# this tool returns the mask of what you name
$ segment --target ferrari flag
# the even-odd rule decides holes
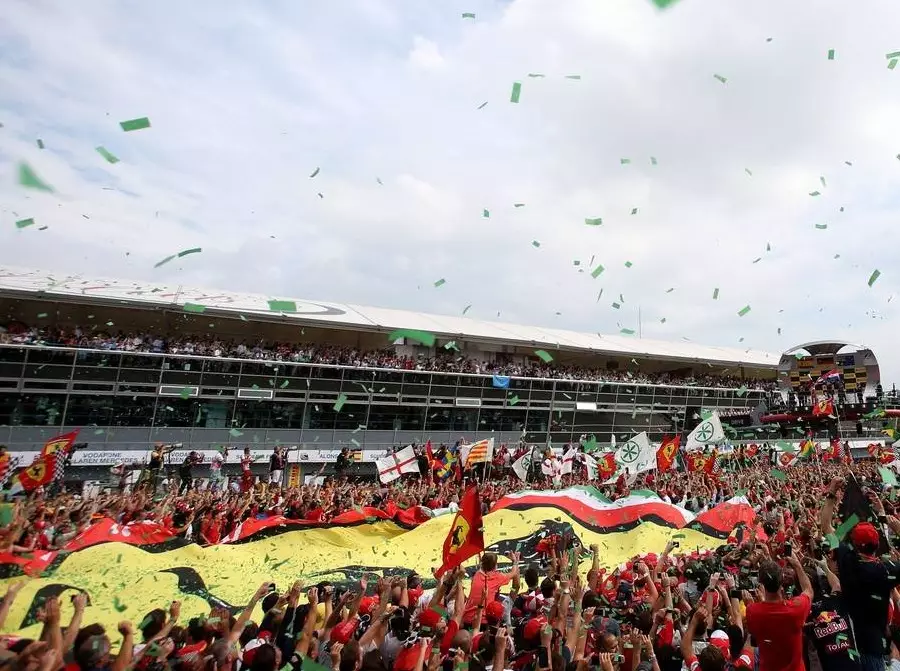
[[[465,493],[460,503],[459,509],[443,545],[443,562],[440,568],[434,573],[438,579],[448,570],[455,568],[467,559],[484,550],[484,542],[482,525],[481,504],[477,487],[471,487]]]

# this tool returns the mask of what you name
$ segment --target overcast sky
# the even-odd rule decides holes
[[[896,244],[900,222],[900,70],[890,70],[884,54],[900,50],[900,4],[894,1],[681,0],[662,12],[649,0],[344,0],[140,2],[5,0],[0,37],[0,264],[415,310],[457,315],[471,303],[469,316],[603,333],[639,328],[646,337],[780,351],[802,342],[835,337],[873,347],[887,381],[896,380],[900,364],[891,323],[900,305]],[[50,194],[20,187],[16,171],[23,160],[56,189]],[[151,128],[123,133],[118,121],[149,116]],[[193,246],[204,251],[154,269],[161,258]],[[100,144],[122,160],[110,165],[94,149]],[[509,102],[514,81],[522,84],[519,104]],[[16,220],[32,217],[37,225],[17,230]],[[883,273],[871,288],[866,283],[875,268]],[[602,226],[586,226],[584,218],[602,218]]]

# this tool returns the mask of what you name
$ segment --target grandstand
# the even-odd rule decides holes
[[[367,462],[394,446],[431,439],[435,444],[492,436],[503,442],[530,441],[560,445],[592,433],[604,441],[646,430],[652,439],[693,428],[700,409],[717,409],[735,427],[753,427],[775,393],[779,356],[762,352],[585,333],[405,311],[116,280],[87,278],[0,266],[0,323],[7,331],[0,340],[0,438],[14,453],[37,451],[47,438],[75,427],[88,448],[77,452],[74,464],[101,465],[145,459],[149,445],[158,441],[209,451],[226,444],[268,454],[275,444],[301,447],[290,458],[313,463],[332,460],[342,445],[361,450]],[[387,335],[396,329],[418,329],[437,336],[432,348],[404,338],[390,344]],[[550,365],[534,354],[540,348],[552,354]]]

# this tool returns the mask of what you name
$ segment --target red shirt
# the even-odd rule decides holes
[[[485,587],[487,587],[487,602],[489,603],[494,600],[500,587],[505,585],[511,580],[511,576],[494,570],[486,574],[483,571],[479,570],[472,579],[469,597],[466,603],[463,618],[464,623],[471,623],[478,605],[482,602]]]
[[[759,650],[759,671],[804,671],[802,636],[802,628],[811,608],[810,598],[804,593],[792,599],[776,602],[762,602],[750,604],[746,612],[746,623],[748,632],[754,636]]]

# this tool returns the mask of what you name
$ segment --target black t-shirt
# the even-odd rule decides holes
[[[813,602],[806,629],[809,638],[816,650],[824,671],[858,671],[860,668],[859,655],[851,656],[850,651],[855,649],[854,635],[849,623],[848,613],[839,592],[825,597],[818,601]]]
[[[883,654],[887,648],[886,631],[890,591],[900,583],[900,562],[862,556],[846,543],[841,543],[836,550],[836,554],[842,591],[842,602],[853,623],[859,652],[866,654]]]

